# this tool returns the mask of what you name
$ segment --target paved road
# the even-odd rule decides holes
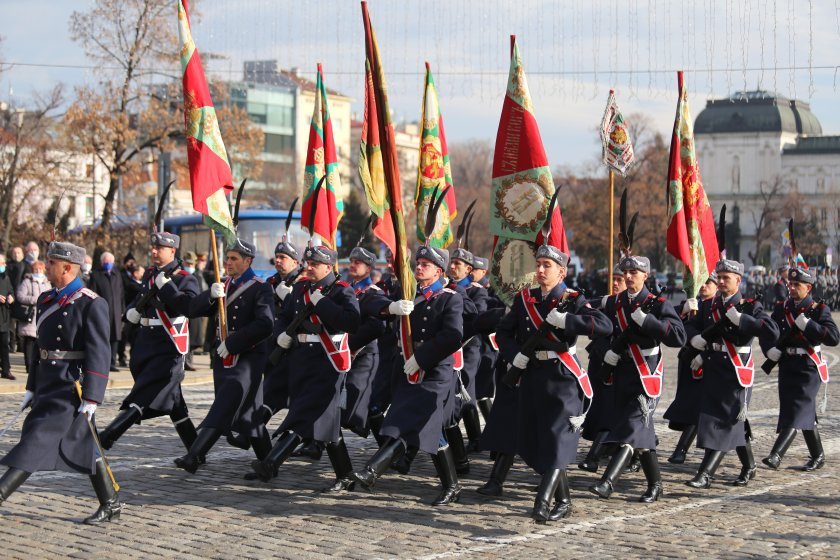
[[[473,458],[473,474],[462,481],[466,487],[460,503],[443,509],[425,505],[438,491],[429,458],[419,456],[409,476],[390,473],[379,482],[374,493],[357,492],[323,498],[316,490],[333,480],[327,458],[316,464],[293,459],[281,468],[280,476],[269,484],[243,481],[252,455],[221,442],[208,456],[208,465],[192,476],[174,467],[171,460],[183,452],[168,419],[153,420],[133,428],[109,454],[126,505],[121,521],[94,529],[77,523],[97,507],[86,477],[61,473],[37,473],[0,508],[0,546],[3,558],[33,558],[57,556],[80,558],[401,558],[577,558],[592,554],[628,557],[717,557],[840,558],[839,458],[840,452],[840,397],[834,396],[822,421],[822,433],[829,461],[824,469],[808,474],[793,470],[808,458],[800,435],[777,473],[761,466],[756,480],[743,490],[723,485],[720,480],[737,477],[739,466],[734,452],[726,456],[712,490],[700,491],[685,486],[703,455],[695,449],[686,465],[673,467],[664,461],[678,439],[659,419],[665,497],[651,506],[636,502],[646,486],[642,472],[622,477],[611,500],[600,500],[585,490],[597,476],[572,468],[570,474],[574,512],[571,518],[541,527],[529,520],[537,478],[519,462],[513,467],[504,499],[491,501],[475,493],[492,466],[486,454]],[[756,459],[764,456],[773,444],[778,401],[775,377],[758,374],[750,416],[756,433]],[[186,387],[185,394],[194,416],[202,418],[214,397],[211,384]],[[361,465],[375,450],[372,443],[352,436],[348,440],[355,465]],[[101,424],[113,417],[126,389],[110,389],[107,403],[97,412]],[[666,354],[666,389],[660,416],[675,391],[674,351]],[[0,424],[6,425],[16,408],[20,395],[0,395]],[[19,438],[20,422],[0,440],[0,453],[5,453]],[[828,356],[838,372],[838,352]]]

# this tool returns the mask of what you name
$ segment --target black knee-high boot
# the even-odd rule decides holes
[[[386,438],[380,435],[380,431],[384,423],[384,413],[380,412],[370,413],[368,417],[368,425],[372,434],[380,447],[384,444]]]
[[[0,479],[0,505],[16,491],[31,474],[31,473],[12,467],[7,470]]]
[[[747,486],[750,480],[754,479],[757,471],[750,440],[751,439],[747,438],[744,446],[740,446],[736,447],[736,452],[742,464],[742,468],[738,478],[733,481],[731,485],[742,487]]]
[[[609,434],[608,430],[602,430],[597,433],[586,456],[582,462],[577,465],[579,469],[594,473],[599,469],[599,462],[605,447],[604,443]]]
[[[785,454],[794,440],[796,433],[795,429],[790,428],[788,429],[780,430],[770,454],[762,460],[763,463],[774,470],[778,469]]]
[[[352,462],[343,437],[339,437],[338,442],[332,443],[326,443],[326,450],[336,476],[334,484],[321,490],[323,493],[332,493],[344,491],[352,491],[355,485],[355,480],[352,478],[353,472]]]
[[[477,401],[477,406],[481,414],[484,419],[485,423],[489,420],[489,418],[492,408],[493,402],[493,398],[484,398]]]
[[[204,463],[203,459],[222,434],[222,430],[215,428],[202,428],[199,432],[193,444],[185,456],[175,459],[176,466],[183,469],[192,474],[196,472],[199,466]]]
[[[711,481],[726,452],[710,449],[706,449],[705,454],[697,473],[694,478],[686,482],[687,485],[696,488],[707,489],[711,487]]]
[[[466,448],[467,453],[477,453],[480,451],[479,442],[481,435],[481,429],[478,409],[474,406],[465,406],[462,412],[462,418],[467,433],[468,441]]]
[[[120,411],[114,419],[99,434],[100,443],[105,450],[109,450],[118,439],[134,424],[141,419],[142,413],[139,409],[133,406],[129,406],[129,408]]]
[[[250,446],[253,448],[257,460],[262,460],[267,457],[272,447],[270,437],[264,425],[259,427],[259,434],[255,437],[249,437]]]
[[[545,473],[538,488],[531,517],[538,523],[542,524],[549,520],[551,504],[552,500],[555,496],[561,477],[561,473],[565,473],[565,469],[552,469]]]
[[[571,503],[569,482],[568,481],[567,472],[564,468],[560,473],[560,478],[555,495],[556,502],[549,515],[549,520],[554,521],[567,517],[571,514],[572,507]]]
[[[263,460],[256,460],[252,461],[251,466],[257,478],[265,482],[276,476],[279,466],[283,464],[289,457],[302,440],[300,436],[292,432],[286,432],[282,434]],[[253,475],[251,476],[246,475],[245,479],[253,479]]]
[[[119,518],[122,506],[119,500],[118,494],[114,487],[113,483],[102,461],[98,460],[96,463],[96,470],[95,474],[89,476],[100,505],[96,512],[92,515],[84,520],[84,524],[97,524]]]
[[[589,487],[589,491],[603,498],[609,498],[613,491],[616,482],[623,471],[625,466],[630,460],[633,455],[633,448],[628,445],[621,445],[613,455],[600,481],[596,484]]]
[[[512,466],[515,458],[514,454],[499,453],[496,457],[487,483],[483,486],[477,489],[477,492],[483,495],[498,497],[503,494],[503,486],[510,469]]]
[[[806,465],[802,467],[802,471],[810,472],[822,468],[825,463],[825,456],[820,436],[816,423],[813,430],[803,430],[803,436],[810,454],[810,458]]]
[[[366,464],[362,471],[357,471],[353,473],[353,478],[358,482],[366,489],[370,490],[373,486],[378,478],[384,473],[394,460],[404,453],[406,449],[405,442],[400,438],[396,439],[386,438],[383,445],[371,458]]]
[[[470,464],[460,427],[457,424],[444,430],[445,436],[450,448],[455,461],[457,474],[462,475],[467,475],[470,471]]]
[[[662,483],[657,454],[655,450],[647,450],[640,453],[640,458],[642,469],[645,475],[648,487],[645,493],[641,496],[640,501],[644,503],[654,503],[662,494]]]
[[[691,425],[684,429],[681,435],[674,451],[668,460],[669,463],[676,464],[683,464],[690,449],[697,435],[697,425]]]
[[[414,446],[409,446],[404,453],[395,459],[390,466],[390,468],[401,474],[405,475],[409,473],[413,462],[419,450],[420,449]]]
[[[446,505],[453,503],[458,502],[463,487],[458,482],[456,463],[450,444],[445,447],[438,450],[437,454],[432,456],[442,484],[442,491],[431,504],[432,506]]]

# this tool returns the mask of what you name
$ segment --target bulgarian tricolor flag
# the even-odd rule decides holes
[[[695,151],[692,124],[683,72],[678,71],[679,97],[670,150],[668,185],[668,209],[669,223],[667,233],[667,251],[685,265],[689,272],[686,276],[685,289],[688,297],[694,298],[720,258],[717,243],[713,213],[704,190]]]
[[[422,127],[420,145],[420,158],[415,199],[417,222],[416,230],[418,239],[421,243],[425,242],[424,230],[427,212],[432,193],[437,186],[441,193],[446,187],[453,186],[449,154],[444,129],[443,118],[440,111],[437,91],[428,61],[427,61],[421,119]],[[454,188],[447,190],[445,199],[438,213],[433,234],[429,242],[430,246],[444,248],[451,244],[453,237],[450,224],[457,217],[456,198]]]
[[[324,85],[322,65],[318,63],[317,68],[316,93],[306,158],[301,213],[301,226],[307,228],[312,235],[318,235],[324,244],[335,249],[338,224],[343,214],[343,201],[338,195],[341,185],[332,124],[328,105],[326,89]],[[326,179],[318,193],[317,214],[314,218],[315,224],[309,224],[310,210],[313,200],[313,196],[319,181],[326,173]]]
[[[233,189],[232,174],[210,93],[197,49],[191,34],[187,0],[179,0],[178,17],[184,103],[184,111],[189,169],[194,209],[202,214],[206,225],[221,234],[229,243],[236,236],[226,194]]]

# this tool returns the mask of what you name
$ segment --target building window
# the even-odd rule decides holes
[[[820,226],[823,231],[827,231],[828,216],[828,212],[826,208],[821,208],[820,211]]]
[[[85,199],[85,218],[88,220],[93,220],[95,215],[95,200],[93,196],[86,196]]]
[[[825,184],[826,182],[825,177],[819,177],[817,180],[817,192],[824,192],[825,190]]]
[[[740,191],[740,178],[741,174],[740,161],[739,156],[733,156],[732,177],[732,185],[733,191],[737,192]]]
[[[86,164],[85,176],[88,178],[93,178],[94,174],[94,165],[90,163]]]
[[[265,135],[264,152],[276,154],[287,153],[293,150],[294,146],[293,136],[267,133]]]

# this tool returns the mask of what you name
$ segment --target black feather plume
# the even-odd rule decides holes
[[[283,236],[283,241],[286,241],[293,216],[294,211],[299,199],[297,196],[293,201],[287,215],[285,222],[285,228]]]
[[[541,228],[541,232],[543,239],[543,244],[547,244],[551,233],[552,225],[552,219],[554,210],[559,192],[562,185],[556,187],[550,200],[547,212],[546,218]]]
[[[241,183],[238,191],[236,196],[233,216],[232,221],[235,229],[237,227],[239,219],[239,214],[241,199],[244,192],[244,188],[247,181],[246,177]]]
[[[619,210],[619,249],[622,255],[629,256],[631,251],[630,240],[628,236],[627,221],[627,198],[628,192],[626,188],[621,196]]]
[[[154,218],[153,226],[156,231],[160,226],[162,213],[164,208],[168,193],[171,187],[175,183],[174,179],[164,188],[161,194],[156,211]]]
[[[718,249],[722,259],[726,259],[726,203],[721,208],[719,216],[717,234]]]
[[[367,234],[371,228],[375,218],[375,214],[371,213],[362,232],[358,242],[357,242],[356,246],[361,246],[364,241]]]
[[[424,230],[424,235],[427,245],[434,230],[438,211],[443,202],[448,191],[451,187],[451,185],[445,188],[441,193],[440,196],[437,196],[438,189],[437,185],[431,194]]]
[[[311,197],[312,201],[310,208],[309,221],[310,245],[311,247],[311,241],[314,234],[314,222],[316,214],[320,190],[326,178],[326,173],[319,181],[316,186],[313,192]]]
[[[629,255],[632,251],[634,240],[634,236],[636,223],[639,213],[635,212],[632,217],[627,231],[627,252]]]
[[[794,219],[790,218],[788,225],[789,235],[790,240],[791,254],[790,258],[791,266],[795,268],[796,266],[797,255],[799,254],[796,244],[794,229]]]
[[[464,243],[463,247],[469,252],[469,239],[471,228],[472,221],[475,214],[474,212],[471,212],[469,216],[468,222],[466,226],[466,230],[464,236]]]
[[[472,212],[477,200],[473,200],[467,208],[463,216],[456,233],[456,237],[459,247],[461,246],[466,230],[466,226],[468,221],[471,216]]]

